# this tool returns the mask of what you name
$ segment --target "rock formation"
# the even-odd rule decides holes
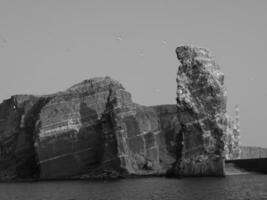
[[[181,46],[176,49],[178,59],[181,63],[177,76],[177,105],[143,106],[133,102],[131,96],[118,81],[114,80],[109,77],[89,79],[75,85],[65,91],[49,95],[38,96],[30,95],[16,95],[0,104],[0,180],[37,179],[62,179],[99,178],[135,175],[156,175],[163,174],[185,176],[199,176],[224,175],[224,153],[225,143],[224,138],[227,127],[226,112],[226,93],[224,87],[224,77],[208,51],[204,49],[187,46]]]
[[[34,96],[20,95],[14,96],[0,104],[0,176],[1,180],[24,179],[42,179],[75,178],[115,177],[123,175],[138,175],[163,174],[175,160],[175,150],[174,137],[180,126],[176,114],[176,107],[172,105],[149,107],[142,106],[132,102],[130,93],[126,91],[120,83],[108,77],[87,80],[74,86],[63,92],[45,96]]]
[[[238,159],[241,157],[240,130],[239,114],[239,110],[238,106],[236,106],[235,111],[235,117],[233,120],[231,117],[227,116],[227,126],[225,138],[225,158],[228,160]]]
[[[181,64],[179,67],[177,75],[177,96],[178,118],[182,128],[179,135],[182,152],[177,155],[177,161],[174,167],[174,173],[183,176],[219,176],[224,175],[224,136],[226,128],[226,94],[224,86],[224,76],[208,50],[190,46],[181,46],[176,49],[177,57]]]
[[[35,148],[33,146],[36,134],[35,133],[35,122],[37,121],[39,112],[41,107],[46,103],[46,99],[36,97],[28,95],[13,96],[9,99],[4,101],[0,106],[0,180],[6,180],[15,179],[19,176],[21,179],[34,178],[38,177],[39,169],[36,160]]]

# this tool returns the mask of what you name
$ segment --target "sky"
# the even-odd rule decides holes
[[[176,75],[179,63],[175,54],[176,47],[185,44],[189,44],[210,49],[225,75],[225,82],[228,93],[228,114],[234,115],[234,105],[239,105],[240,111],[241,135],[241,141],[243,145],[261,146],[267,147],[267,134],[265,130],[267,122],[267,68],[266,64],[267,52],[267,1],[261,0],[250,1],[240,0],[211,1],[169,0],[111,0],[107,1],[97,0],[61,0],[22,0],[0,0],[0,101],[6,99],[15,94],[47,94],[67,89],[72,85],[86,79],[98,76],[109,76],[121,82],[132,95],[134,101],[144,105],[175,104],[176,90]]]

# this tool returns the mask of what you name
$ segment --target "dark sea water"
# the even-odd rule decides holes
[[[248,175],[236,175],[228,176],[225,178],[190,178],[178,179],[156,178],[145,178],[125,179],[114,181],[59,181],[46,182],[28,183],[0,183],[0,200],[94,200],[163,200],[178,200],[182,199],[189,200],[226,200],[253,199],[258,200],[263,199],[267,199],[267,175],[260,175],[250,174]]]

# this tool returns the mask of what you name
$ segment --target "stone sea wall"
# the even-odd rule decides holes
[[[246,146],[241,146],[240,149],[241,149],[241,153],[239,159],[252,159],[263,158],[267,158],[267,148],[260,147]]]

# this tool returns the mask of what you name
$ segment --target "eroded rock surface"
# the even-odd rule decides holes
[[[175,160],[175,146],[174,139],[180,127],[176,114],[176,106],[172,105],[149,107],[142,106],[132,102],[130,93],[126,91],[120,83],[108,77],[103,78],[96,78],[84,81],[72,87],[65,91],[50,95],[38,97],[34,96],[15,96],[0,105],[1,116],[0,121],[0,178],[3,180],[32,178],[41,179],[94,178],[134,175],[164,174]]]
[[[240,130],[239,114],[239,110],[238,106],[236,106],[235,111],[235,116],[234,118],[230,117],[227,114],[227,126],[225,138],[225,156],[226,160],[232,160],[241,158],[242,154],[241,156],[242,147],[241,149]]]
[[[226,129],[226,94],[224,86],[224,76],[220,70],[219,66],[215,62],[208,50],[191,46],[181,46],[176,49],[177,57],[181,64],[179,67],[177,75],[177,97],[178,119],[182,127],[179,133],[179,142],[182,150],[181,154],[177,154],[177,162],[173,169],[173,173],[183,176],[219,176],[224,175],[224,136]]]
[[[210,54],[207,50],[190,46],[177,47],[177,56],[181,64],[177,74],[177,105],[144,106],[134,103],[129,92],[117,81],[108,77],[103,77],[86,80],[73,86],[65,91],[43,96],[23,95],[16,95],[0,104],[0,180],[35,179],[42,179],[101,178],[134,175],[150,175],[167,174],[171,176],[201,176],[224,175],[224,149],[231,149],[225,142],[225,134],[227,130],[226,109],[226,93],[224,87],[224,77]]]
[[[18,96],[13,96],[9,99],[4,101],[0,106],[0,180],[23,179],[32,179],[38,178],[39,174],[39,168],[37,159],[36,154],[36,150],[33,145],[35,138],[36,138],[35,125],[38,119],[38,114],[45,103],[49,99],[40,97],[40,98],[28,95],[16,95]]]

